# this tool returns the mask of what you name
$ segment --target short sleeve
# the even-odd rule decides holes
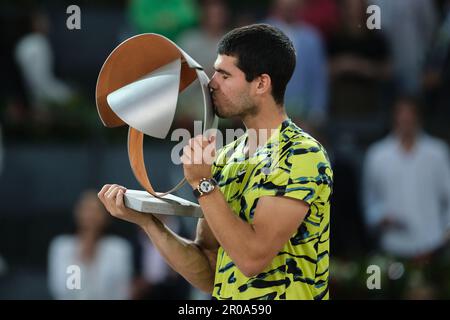
[[[259,196],[285,196],[304,201],[310,205],[319,199],[324,202],[328,201],[332,191],[332,170],[328,158],[324,149],[316,143],[312,142],[308,142],[291,148],[285,157],[281,157],[279,161],[274,163],[261,180]]]

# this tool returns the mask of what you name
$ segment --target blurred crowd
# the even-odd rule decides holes
[[[96,111],[94,94],[96,77],[109,52],[122,41],[135,34],[150,32],[162,34],[172,40],[202,65],[208,75],[212,77],[217,43],[223,34],[235,27],[258,22],[269,23],[283,30],[292,40],[297,52],[297,66],[286,91],[285,104],[288,114],[298,125],[318,139],[327,149],[332,162],[335,179],[331,216],[331,297],[335,299],[423,299],[450,298],[450,90],[450,0],[277,0],[255,1],[195,0],[130,0],[105,3],[100,1],[97,6],[81,5],[81,31],[65,29],[66,12],[61,5],[55,7],[44,1],[26,11],[12,3],[3,6],[0,18],[6,46],[1,52],[0,138],[0,170],[10,147],[26,143],[59,143],[64,150],[64,143],[101,143],[102,149],[118,143],[118,134],[102,128]],[[136,229],[117,226],[108,232],[108,216],[97,200],[94,189],[107,182],[93,179],[74,205],[72,232],[62,234],[55,226],[46,244],[46,285],[49,297],[59,299],[160,299],[209,298],[192,288],[169,268],[144,235]],[[193,130],[193,121],[202,119],[201,92],[197,83],[182,92],[174,126]],[[2,251],[8,213],[0,209],[0,297],[9,297],[5,292],[13,286],[7,277],[13,270]],[[188,238],[195,235],[195,221],[169,217],[161,217],[172,228]],[[80,290],[67,290],[67,265],[80,265],[83,275]],[[381,271],[381,288],[370,290],[367,285],[368,266],[377,265]],[[220,120],[220,129],[243,127],[236,119]],[[380,18],[380,29],[369,28],[368,19]],[[20,170],[16,164],[5,161],[4,170]],[[367,9],[375,4],[379,14]],[[60,213],[68,220],[70,215]]]

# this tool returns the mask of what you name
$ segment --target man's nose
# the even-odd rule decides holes
[[[215,72],[210,80],[208,84],[209,89],[212,90],[216,90],[217,88],[217,84],[215,80],[216,78],[217,72]]]

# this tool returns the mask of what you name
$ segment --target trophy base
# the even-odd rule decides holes
[[[156,198],[145,191],[135,190],[127,190],[124,196],[124,200],[125,206],[139,212],[157,214],[202,218],[203,214],[200,206],[197,204],[171,194],[166,195],[161,198]]]

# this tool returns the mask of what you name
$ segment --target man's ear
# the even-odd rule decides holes
[[[271,91],[271,79],[269,75],[267,74],[262,74],[255,79],[257,80],[256,87],[256,92],[257,94],[261,94],[270,93]]]

